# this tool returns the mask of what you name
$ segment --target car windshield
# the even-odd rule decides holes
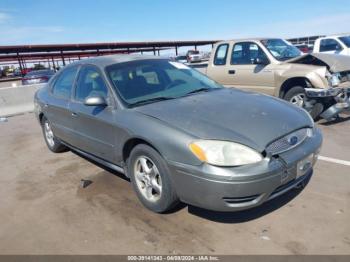
[[[223,87],[218,84],[197,71],[188,67],[182,63],[174,62],[164,59],[147,59],[115,64],[107,67],[106,70],[108,77],[123,100],[129,106],[138,105],[141,103],[151,103],[161,100],[174,99],[192,94],[198,92],[211,91]]]
[[[346,36],[342,37],[339,37],[340,40],[348,47],[350,47],[350,36]]]
[[[270,39],[266,40],[262,40],[261,42],[276,59],[280,61],[283,61],[297,57],[301,55],[301,53],[299,49],[285,41],[281,39]]]

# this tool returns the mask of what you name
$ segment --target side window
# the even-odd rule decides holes
[[[92,96],[101,96],[106,98],[108,95],[108,89],[102,77],[101,78],[101,74],[95,67],[91,66],[84,66],[80,71],[79,75],[76,89],[75,94],[75,99],[83,102],[87,97]]]
[[[52,91],[53,95],[54,95],[61,98],[68,99],[69,99],[71,95],[71,91],[76,75],[78,67],[71,67],[73,68],[68,68],[63,71],[58,77],[54,84]]]
[[[225,65],[226,63],[227,54],[228,48],[228,44],[221,44],[217,49],[215,54],[214,61],[214,65]]]
[[[340,44],[335,40],[333,39],[322,39],[320,43],[320,52],[333,51],[340,50],[341,48]]]
[[[254,64],[255,58],[259,58],[263,60],[268,60],[268,59],[265,53],[257,44],[249,42],[242,42],[244,43],[239,43],[235,44],[232,51],[231,60],[231,64],[234,65],[245,65]]]

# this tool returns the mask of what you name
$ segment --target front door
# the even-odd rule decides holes
[[[115,110],[110,92],[102,74],[99,69],[92,65],[82,66],[79,74],[73,98],[70,107],[71,113],[74,117],[75,146],[80,149],[86,152],[110,162],[114,162],[115,152],[115,143],[116,135],[114,131],[114,125],[115,121],[114,116]],[[93,97],[98,96],[102,97],[106,100],[108,105],[92,106],[85,105],[84,102],[87,97]]]
[[[270,62],[264,51],[259,47],[257,43],[251,42],[238,42],[233,46],[227,67],[227,82],[225,85],[239,88],[251,91],[264,93],[270,95],[274,95],[275,86],[273,66]]]

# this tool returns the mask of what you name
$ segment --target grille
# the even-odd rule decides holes
[[[266,151],[267,153],[276,154],[284,152],[289,150],[297,146],[305,140],[312,130],[312,129],[308,128],[304,128],[298,130],[283,137],[273,142],[267,146]]]

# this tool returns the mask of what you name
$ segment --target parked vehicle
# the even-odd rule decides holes
[[[177,56],[175,59],[175,61],[182,63],[186,63],[187,61],[187,56]]]
[[[202,61],[202,57],[200,53],[198,52],[200,51],[194,50],[189,50],[186,55],[187,59],[188,64],[189,63],[200,62]]]
[[[224,41],[216,44],[213,51],[207,67],[198,69],[219,83],[227,87],[236,87],[247,90],[263,93],[281,98],[288,101],[297,106],[303,107],[315,118],[321,114],[321,117],[329,119],[350,107],[349,93],[350,81],[350,58],[343,56],[327,54],[306,54],[302,55],[298,49],[282,39],[248,39],[244,40],[238,40]]]
[[[22,85],[28,85],[32,84],[45,83],[49,81],[49,79],[56,73],[52,70],[47,70],[41,70],[31,71],[26,74],[22,79]]]
[[[14,68],[11,68],[8,67],[4,68],[3,72],[3,76],[6,77],[14,77]]]
[[[331,36],[318,38],[315,42],[313,50],[314,53],[324,53],[335,54],[346,55],[350,56],[350,36],[343,35],[341,36]]]
[[[296,44],[298,45],[293,45],[298,48],[301,52],[306,54],[311,52],[313,50],[306,44]]]
[[[70,64],[57,73],[47,85],[36,93],[34,102],[36,115],[42,127],[44,138],[49,149],[54,152],[62,152],[69,148],[94,161],[125,174],[130,179],[140,201],[149,209],[156,212],[164,212],[170,209],[180,201],[213,210],[230,211],[246,209],[259,205],[286,192],[299,185],[304,185],[312,175],[313,169],[322,141],[321,131],[314,126],[314,122],[304,110],[272,97],[224,88],[197,71],[188,67],[184,64],[157,57],[114,55],[82,60]]]

